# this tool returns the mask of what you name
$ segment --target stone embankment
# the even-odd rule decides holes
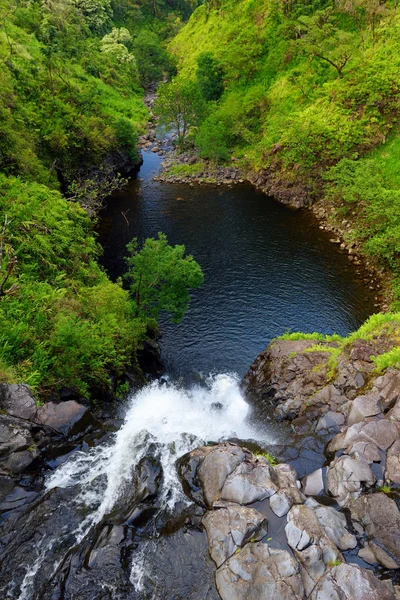
[[[390,580],[382,581],[371,571],[346,560],[346,556],[364,546],[364,561],[368,550],[372,562],[377,562],[371,546],[378,548],[385,556],[385,563],[390,552],[394,563],[399,557],[391,528],[396,529],[396,504],[384,494],[367,495],[353,494],[354,508],[350,515],[339,510],[338,505],[330,506],[307,494],[306,483],[298,481],[295,470],[287,464],[272,466],[266,457],[258,456],[235,444],[226,443],[196,449],[181,459],[178,467],[185,491],[190,498],[205,509],[202,522],[207,534],[210,555],[216,566],[216,583],[221,600],[260,600],[267,597],[282,600],[394,600],[399,597],[398,590]],[[374,529],[374,518],[379,518],[379,531]],[[381,511],[375,511],[375,503],[379,503]]]

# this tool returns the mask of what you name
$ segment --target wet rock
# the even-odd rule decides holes
[[[280,464],[274,467],[274,472],[278,479],[278,484],[279,490],[270,498],[270,509],[279,517],[283,517],[294,504],[298,504],[302,502],[297,484],[297,476],[294,468],[287,464]]]
[[[22,422],[18,419],[4,415],[0,415],[0,456],[5,456],[13,452],[21,451],[27,449],[34,444],[29,425]]]
[[[50,428],[56,432],[69,437],[73,436],[96,424],[94,417],[86,407],[74,401],[68,401],[58,404],[51,402],[45,404],[38,409],[37,414],[37,420],[40,424]]]
[[[31,420],[35,417],[37,409],[35,400],[30,391],[29,386],[22,384],[0,384],[0,409],[10,415],[15,417],[19,417],[27,420]]]
[[[238,446],[230,444],[216,446],[205,456],[198,470],[198,476],[203,492],[205,504],[211,508],[213,504],[221,495],[221,499],[230,500],[232,499],[221,494],[221,491],[225,484],[227,478],[244,459],[245,455],[242,449]]]
[[[358,521],[363,525],[370,540],[377,543],[387,553],[395,560],[398,566],[400,566],[400,513],[395,501],[390,498],[384,493],[377,493],[375,494],[363,495],[354,502],[351,507],[352,518]]]
[[[357,545],[357,538],[348,531],[346,518],[344,514],[332,507],[325,506],[312,499],[308,499],[305,504],[314,511],[320,524],[324,529],[326,534],[341,551],[345,551],[350,549],[354,549]]]
[[[318,432],[322,430],[326,430],[330,432],[335,431],[336,433],[345,422],[345,418],[343,414],[336,412],[328,411],[325,415],[318,420],[315,431]]]
[[[137,576],[141,581],[142,593],[137,596],[131,593],[127,600],[139,600],[139,597],[151,599],[155,598],[190,600],[220,600],[215,583],[215,565],[209,556],[206,533],[195,528],[185,526],[176,531],[158,537],[156,543],[157,552],[154,551],[154,543],[144,548],[143,543],[139,545],[138,554],[134,553],[132,557],[132,565],[139,565]],[[144,566],[142,575],[140,571],[140,563]],[[117,600],[114,595],[111,600]]]
[[[390,481],[395,483],[400,484],[400,438],[391,446],[387,454],[386,465],[385,477]]]
[[[341,564],[330,569],[317,585],[310,596],[310,600],[396,600],[393,592],[369,570],[362,569],[355,565],[345,564]]]
[[[355,497],[360,493],[363,486],[372,486],[375,482],[375,477],[366,461],[363,458],[355,459],[345,455],[335,459],[328,468],[327,473],[327,486],[330,493],[335,497],[339,504],[344,505],[353,497]]]
[[[311,593],[317,583],[324,575],[327,569],[338,560],[342,560],[343,558],[340,552],[325,532],[318,519],[314,511],[308,506],[294,506],[289,512],[287,517],[288,521],[285,530],[287,539],[289,546],[293,549],[295,556],[301,565],[301,574],[305,590],[307,595]]]
[[[267,544],[259,543],[252,543],[247,545],[240,552],[229,559],[216,573],[216,581],[218,590],[222,600],[260,600],[260,598],[271,598],[282,600],[300,600],[304,598],[304,591],[297,563],[287,551],[269,548]]]
[[[323,472],[322,468],[306,476],[302,480],[302,489],[303,493],[307,496],[316,496],[323,492],[324,489]]]
[[[367,417],[375,416],[381,413],[381,407],[380,402],[377,397],[371,395],[369,396],[360,396],[354,399],[351,405],[348,417],[347,422],[349,426],[362,421]]]
[[[4,464],[5,469],[15,474],[19,474],[23,472],[26,468],[30,466],[33,461],[40,455],[39,450],[34,446],[30,448],[22,451],[16,452],[11,453],[7,459]]]
[[[9,476],[6,476],[0,475],[0,502],[1,502],[8,496],[15,486],[15,483],[13,478]]]
[[[243,507],[232,503],[221,504],[217,510],[207,512],[202,521],[207,533],[210,555],[218,567],[219,567],[241,547],[250,541],[259,541],[266,535],[268,524],[265,516],[255,509]]]
[[[221,492],[221,499],[226,501],[235,502],[241,504],[250,504],[257,501],[263,500],[272,496],[278,491],[278,481],[273,469],[266,459],[260,457],[253,461],[248,460],[241,462],[231,474],[226,479]]]

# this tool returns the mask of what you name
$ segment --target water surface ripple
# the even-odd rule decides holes
[[[355,268],[337,246],[329,242],[330,234],[320,230],[308,211],[295,211],[278,203],[247,185],[234,187],[198,186],[158,183],[151,180],[163,159],[151,153],[144,153],[144,162],[137,180],[132,181],[126,190],[111,199],[102,215],[100,229],[100,240],[104,248],[103,263],[114,279],[125,271],[124,258],[126,244],[135,236],[141,240],[164,232],[172,244],[182,243],[201,265],[205,274],[204,286],[194,293],[190,309],[180,326],[163,323],[162,346],[167,369],[174,377],[187,377],[197,373],[207,376],[211,372],[235,372],[241,375],[272,338],[289,330],[346,334],[355,329],[374,311],[374,295],[357,275]]]

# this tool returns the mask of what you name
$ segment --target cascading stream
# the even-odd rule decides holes
[[[79,544],[92,528],[115,507],[126,486],[133,485],[132,478],[134,469],[142,458],[151,452],[156,454],[161,463],[163,472],[163,483],[159,505],[164,509],[172,510],[177,501],[185,500],[176,472],[175,463],[178,458],[201,444],[212,441],[217,442],[231,437],[271,442],[268,435],[251,422],[251,409],[241,394],[238,378],[232,374],[220,374],[209,377],[205,385],[184,389],[170,383],[155,382],[141,390],[131,398],[124,422],[119,431],[107,441],[85,452],[77,452],[47,478],[46,485],[47,492],[56,488],[76,488],[77,492],[73,500],[74,505],[86,516],[72,534],[73,544]],[[49,539],[42,545],[34,563],[26,566],[26,574],[20,589],[19,600],[31,600],[37,575],[40,570],[46,554],[53,552],[55,546],[66,537],[61,535],[56,539]],[[139,590],[145,564],[136,563],[132,568],[131,581]],[[145,563],[145,552],[141,559]]]

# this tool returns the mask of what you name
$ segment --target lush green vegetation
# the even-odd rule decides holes
[[[172,321],[176,323],[180,322],[188,308],[190,297],[189,290],[199,288],[203,281],[203,272],[191,255],[185,255],[185,249],[184,245],[170,246],[165,235],[159,232],[158,239],[147,239],[139,251],[137,240],[133,240],[128,246],[129,255],[126,260],[129,268],[126,276],[131,282],[130,288],[135,301],[137,315],[144,314],[158,320],[163,311],[170,315]]]
[[[293,183],[303,186],[318,198],[325,192],[337,211],[337,218],[351,220],[353,238],[361,241],[364,252],[399,276],[400,270],[400,170],[400,135],[398,130],[400,87],[400,13],[397,1],[363,0],[212,0],[197,8],[189,22],[169,45],[178,60],[178,81],[197,83],[204,87],[204,57],[210,62],[209,76],[223,74],[223,94],[210,97],[201,121],[187,136],[187,143],[194,143],[203,159],[230,162],[232,156],[249,171],[268,169],[269,176],[284,186]],[[400,284],[395,282],[394,290],[400,299]]]
[[[120,283],[112,283],[97,263],[100,251],[88,213],[93,215],[104,197],[122,183],[118,171],[136,162],[138,136],[146,127],[148,113],[143,102],[143,86],[173,73],[174,63],[163,44],[166,37],[175,33],[197,4],[188,0],[140,2],[101,0],[0,0],[0,380],[11,382],[26,381],[43,396],[65,386],[76,388],[81,394],[90,395],[92,388],[111,390],[121,389],[120,378],[129,366],[135,367],[137,349],[156,322],[149,310],[138,310],[135,299]],[[176,289],[176,306],[170,301],[175,318],[183,312],[188,300],[189,279],[184,289]],[[200,268],[193,260],[190,265],[197,270],[197,280],[201,275]],[[132,261],[140,261],[141,251],[137,248]],[[175,252],[165,243],[164,252]]]
[[[383,352],[373,357],[376,372],[382,372],[391,367],[400,367],[400,312],[394,313],[381,313],[373,315],[356,331],[346,337],[342,337],[336,334],[332,335],[325,335],[318,333],[307,334],[299,332],[286,333],[276,339],[291,340],[306,340],[315,341],[315,343],[304,351],[307,352],[322,351],[331,355],[328,360],[329,374],[333,375],[335,371],[338,357],[357,340],[362,339],[368,341],[384,336],[394,341],[395,345],[392,349],[386,350],[383,343]],[[332,344],[330,347],[320,342],[328,342]]]

